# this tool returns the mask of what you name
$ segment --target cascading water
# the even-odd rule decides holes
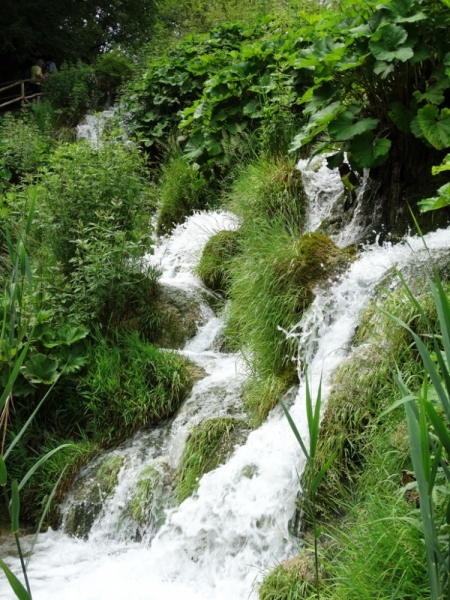
[[[88,541],[70,538],[61,531],[43,534],[30,564],[29,575],[35,600],[126,600],[241,600],[258,597],[251,586],[264,569],[296,553],[296,541],[289,535],[288,524],[294,513],[298,484],[297,473],[303,468],[303,460],[297,444],[281,411],[277,407],[262,426],[249,435],[246,443],[236,448],[227,462],[202,478],[197,493],[179,506],[167,509],[166,520],[157,533],[147,532],[141,544],[129,539],[117,525],[136,472],[145,464],[165,460],[170,467],[176,466],[190,426],[206,417],[239,412],[240,387],[244,378],[244,369],[238,357],[220,353],[216,348],[222,322],[209,311],[206,323],[182,351],[205,369],[207,376],[195,386],[192,394],[168,431],[142,432],[122,451],[125,459],[115,494],[107,501],[93,527]],[[298,336],[302,358],[308,362],[311,387],[315,390],[322,376],[324,400],[329,392],[332,373],[349,351],[359,312],[367,305],[375,288],[394,264],[400,268],[425,256],[422,241],[415,236],[398,245],[368,246],[341,280],[318,292],[315,300],[292,335]],[[161,263],[166,283],[201,294],[201,283],[191,272],[201,249],[211,233],[238,225],[233,215],[218,212],[196,214],[160,245],[152,259]],[[327,199],[331,205],[342,190],[332,172],[319,169],[310,180],[308,194],[315,194],[313,187],[330,190]],[[304,388],[301,384],[290,409],[303,437],[307,434],[304,406]],[[441,230],[425,236],[429,250],[448,248],[449,232]],[[3,592],[4,580],[0,579],[3,597],[14,598],[10,591]],[[11,558],[7,560],[15,572],[19,571],[17,562]],[[309,221],[318,224],[323,216]]]

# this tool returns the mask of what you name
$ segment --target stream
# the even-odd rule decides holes
[[[297,474],[302,471],[304,461],[296,441],[280,408],[276,407],[262,426],[250,433],[244,444],[236,445],[227,462],[202,477],[197,492],[178,506],[161,496],[163,524],[154,520],[136,536],[136,525],[123,513],[139,472],[150,465],[175,470],[191,427],[211,417],[231,415],[243,420],[241,394],[246,375],[245,365],[239,355],[221,351],[222,318],[217,317],[203,298],[204,324],[181,352],[206,371],[206,377],[195,385],[191,395],[172,422],[166,426],[140,432],[123,447],[112,452],[124,458],[116,489],[106,501],[93,524],[87,540],[70,537],[61,530],[41,534],[30,564],[29,574],[34,600],[242,600],[257,599],[256,583],[269,568],[298,553],[299,542],[288,533],[299,487]],[[288,334],[298,337],[300,357],[309,365],[310,384],[314,395],[321,377],[324,403],[330,390],[332,373],[351,350],[352,340],[361,310],[369,303],[376,287],[395,264],[399,269],[427,260],[421,238],[409,236],[401,244],[367,245],[340,280],[317,292],[316,298],[296,328]],[[161,281],[201,298],[208,294],[193,270],[209,237],[217,231],[238,227],[237,218],[224,211],[197,213],[178,226],[170,237],[161,240],[148,260],[161,266],[163,273]],[[323,166],[301,162],[306,188],[311,204],[310,229],[316,228],[342,192],[339,175]],[[290,393],[290,412],[302,436],[307,437],[304,383]],[[425,236],[428,249],[440,251],[448,247],[449,230],[439,230]],[[342,246],[355,242],[358,232],[351,223],[334,241]],[[1,599],[15,598],[0,575]],[[18,561],[12,556],[5,558],[15,573],[19,573]],[[62,510],[65,515],[75,499],[69,495]]]

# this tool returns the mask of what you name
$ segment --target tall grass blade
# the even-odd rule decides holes
[[[293,432],[308,462],[310,462],[310,455],[306,448],[302,438],[287,408],[283,402],[281,398],[279,398],[279,401],[284,413]]]
[[[20,440],[23,435],[26,431],[33,420],[38,411],[48,396],[57,382],[57,379],[51,386],[38,404],[33,412],[23,426],[20,431],[13,440],[4,454],[5,461],[15,446]]]
[[[11,501],[10,505],[11,519],[11,523],[12,533],[17,534],[19,531],[20,502],[18,484],[17,480],[14,480],[11,485]]]
[[[19,373],[20,369],[28,351],[31,341],[31,335],[26,345],[22,350],[21,354],[16,362],[3,392],[0,398],[0,412],[3,408],[9,395],[11,392],[16,379]]]
[[[48,512],[57,489],[67,468],[67,464],[62,471],[58,479],[53,487],[51,492],[48,497],[43,511],[40,518],[32,543],[28,552],[28,556],[26,564],[26,569],[28,569],[29,564],[40,532],[42,528],[43,523]]]
[[[39,467],[47,461],[50,457],[63,448],[75,445],[73,444],[65,443],[61,445],[54,449],[50,451],[40,458],[28,471],[21,481],[19,485],[19,491],[21,490],[31,477],[35,473]]]
[[[0,566],[3,570],[8,581],[15,594],[19,600],[31,600],[31,596],[17,578],[10,570],[4,562],[0,558]]]
[[[438,550],[436,542],[436,535],[428,490],[427,479],[424,472],[424,463],[419,425],[410,403],[405,404],[405,406],[412,463],[417,482],[420,500],[420,510],[422,518],[424,532],[429,582],[430,582],[431,600],[439,600],[440,594],[440,586],[436,554]]]

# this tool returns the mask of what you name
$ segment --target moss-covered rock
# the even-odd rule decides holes
[[[66,533],[70,535],[86,539],[93,524],[100,512],[106,499],[113,493],[118,481],[118,475],[124,461],[123,457],[115,454],[106,455],[100,460],[90,464],[78,477],[73,484],[70,501],[66,509],[63,526]]]
[[[219,232],[211,237],[205,246],[199,263],[197,269],[198,274],[207,288],[226,295],[229,287],[230,279],[230,262],[238,251],[238,241],[239,231],[225,230]]]
[[[201,298],[187,293],[177,287],[160,283],[156,298],[153,303],[153,309],[155,316],[155,320],[153,326],[153,332],[151,337],[153,342],[164,348],[182,348],[187,340],[194,337],[199,327],[205,323],[206,317],[202,309],[202,303]]]
[[[197,489],[199,481],[202,475],[224,463],[233,450],[236,444],[242,443],[246,435],[246,428],[242,420],[228,417],[219,417],[206,420],[193,428],[186,443],[181,459],[178,473],[177,498],[180,503],[188,497]]]
[[[136,526],[136,539],[141,538],[144,533],[150,533],[154,535],[164,523],[167,509],[175,504],[175,498],[174,489],[175,481],[172,469],[165,462],[157,462],[147,466],[139,473],[133,488],[127,505],[124,510],[124,522],[127,522],[127,529]],[[132,520],[130,524],[127,519]]]

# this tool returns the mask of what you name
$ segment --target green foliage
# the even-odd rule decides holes
[[[114,92],[130,79],[133,72],[133,63],[130,62],[130,58],[116,51],[112,51],[98,56],[94,64],[94,69],[95,75],[100,85],[107,85],[109,90]]]
[[[450,86],[448,58],[450,47],[447,36],[443,33],[450,21],[450,13],[440,2],[415,0],[407,3],[390,2],[378,5],[366,1],[356,7],[350,2],[340,3],[339,12],[329,11],[301,31],[308,42],[292,59],[296,69],[308,69],[314,76],[314,83],[298,100],[309,120],[295,139],[292,148],[296,149],[316,138],[324,142],[319,149],[326,147],[347,152],[352,169],[379,166],[387,161],[392,144],[416,137],[441,150],[450,145],[447,117],[448,108],[445,92]]]
[[[255,222],[254,229],[243,232],[240,244],[240,252],[233,264],[230,291],[231,303],[226,332],[232,344],[248,353],[252,371],[262,378],[272,374],[292,382],[296,376],[296,365],[290,357],[295,355],[295,342],[286,339],[285,333],[298,323],[304,310],[309,306],[313,299],[312,289],[322,279],[329,279],[339,260],[343,260],[337,247],[327,237],[320,234],[309,234],[297,239],[287,233],[284,223],[274,221],[270,226],[263,222]]]
[[[425,199],[419,202],[418,205],[421,212],[426,212],[439,209],[450,205],[450,182],[440,187],[437,191],[438,196]],[[443,161],[441,165],[432,168],[432,174],[435,175],[439,174],[444,171],[450,170],[450,154],[448,154]]]
[[[289,565],[279,565],[271,572],[265,578],[261,586],[258,591],[260,600],[297,600],[307,597],[308,592],[312,591],[309,582],[305,581],[304,574],[298,567],[296,563]]]
[[[212,290],[226,295],[230,284],[230,274],[231,262],[238,251],[238,242],[239,234],[237,231],[225,230],[219,232],[211,237],[205,246],[200,260],[197,267],[197,272],[206,287]]]
[[[69,145],[63,144],[54,154],[47,170],[43,172],[38,190],[42,203],[42,235],[58,264],[53,269],[52,278],[47,280],[47,291],[53,296],[59,296],[59,310],[83,320],[104,317],[113,310],[126,304],[126,296],[131,285],[145,280],[147,275],[154,279],[157,274],[155,270],[147,268],[138,261],[149,249],[149,233],[148,212],[150,208],[149,187],[144,178],[143,165],[140,155],[135,148],[114,140],[104,141],[100,148],[94,149],[85,144]]]
[[[175,225],[179,224],[196,210],[206,209],[214,203],[214,192],[210,183],[200,171],[189,164],[176,148],[168,156],[167,160],[162,166],[159,187],[159,193],[160,203],[158,215],[157,230],[159,234],[169,233]]]
[[[96,97],[97,91],[97,83],[93,68],[79,61],[75,64],[63,64],[57,72],[50,75],[46,78],[43,87],[43,97],[60,116],[60,122],[63,124],[75,125],[93,102]]]
[[[243,391],[243,400],[251,415],[253,415],[253,424],[257,426],[261,425],[265,420],[270,412],[276,405],[280,397],[284,395],[292,383],[292,374],[288,377],[278,377],[272,374],[263,377],[253,374],[246,382]]]
[[[42,134],[32,115],[27,110],[18,114],[6,113],[0,123],[0,190],[5,188],[10,183],[17,183],[27,175],[36,174],[37,170],[48,161],[52,144],[49,138]]]
[[[443,597],[443,593],[450,594],[450,582],[448,578],[448,562],[450,558],[450,545],[448,537],[441,534],[447,533],[450,522],[450,474],[448,468],[448,463],[450,452],[450,437],[447,427],[450,417],[450,372],[449,368],[450,348],[450,300],[435,268],[434,281],[427,277],[438,319],[438,326],[434,328],[420,302],[413,294],[404,280],[403,282],[408,299],[418,313],[427,331],[427,335],[423,336],[394,315],[390,316],[393,321],[408,331],[414,339],[414,344],[420,355],[423,379],[421,389],[415,393],[409,390],[399,371],[396,380],[402,396],[401,402],[397,402],[393,407],[401,403],[405,408],[412,464],[417,483],[416,487],[420,502],[420,527],[423,532],[426,551],[428,577],[432,600],[438,600]],[[439,510],[439,505],[445,509]]]
[[[137,332],[117,336],[112,342],[99,336],[89,348],[89,370],[80,382],[79,392],[84,399],[86,420],[85,430],[92,438],[108,444],[123,440],[144,425],[157,423],[173,415],[190,390],[191,384],[190,378],[184,362],[176,353],[159,351],[155,346],[142,342]]]
[[[220,452],[220,448],[224,441],[229,435],[236,425],[236,420],[231,418],[218,417],[206,421],[194,427],[191,431],[181,458],[179,469],[179,475],[177,496],[179,504],[188,497],[193,494],[198,487],[198,483],[203,474],[216,468],[224,458]]]
[[[355,488],[363,471],[367,455],[371,453],[372,436],[385,421],[380,419],[380,413],[388,407],[397,393],[397,388],[392,371],[392,365],[396,363],[412,385],[419,385],[420,366],[417,361],[417,355],[411,347],[412,338],[406,331],[381,314],[377,308],[395,314],[408,324],[417,323],[418,313],[405,299],[404,294],[398,290],[392,294],[385,294],[383,298],[370,306],[363,315],[357,335],[357,346],[353,354],[339,368],[335,374],[322,423],[317,458],[319,466],[325,464],[331,454],[337,451],[337,458],[325,477],[319,490],[318,505],[323,516],[341,512],[342,499],[349,489]],[[399,466],[404,466],[408,456],[403,442],[397,447]],[[435,312],[429,298],[423,297],[422,302],[431,321],[435,318]],[[399,420],[392,420],[393,429],[398,427]]]
[[[397,598],[414,598],[418,600],[430,598],[430,591],[427,585],[422,542],[419,530],[411,524],[411,504],[405,501],[404,491],[399,489],[400,476],[386,458],[381,456],[372,462],[374,468],[368,468],[360,492],[356,498],[346,522],[341,526],[341,530],[331,530],[330,535],[334,546],[330,558],[325,565],[328,577],[323,596],[332,600],[371,600],[375,598],[391,598],[394,589]],[[388,474],[392,474],[390,478],[382,478]]]
[[[302,230],[307,203],[307,198],[304,192],[301,174],[295,167],[295,163],[291,158],[285,157],[275,158],[263,157],[241,168],[229,194],[228,205],[231,211],[243,219],[244,231],[247,226],[251,229],[255,221],[263,220],[269,223],[273,220],[282,220],[285,224],[285,228],[295,236]]]

